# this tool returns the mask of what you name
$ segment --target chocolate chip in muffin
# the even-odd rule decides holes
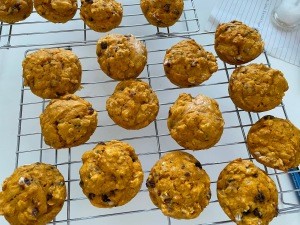
[[[262,202],[266,201],[265,200],[265,197],[263,193],[260,191],[258,191],[258,193],[255,197],[255,201]]]
[[[202,166],[200,162],[198,160],[195,164],[195,166],[199,168],[200,169],[202,169]]]
[[[263,215],[262,214],[258,209],[259,208],[255,208],[253,212],[254,215],[259,218],[262,218]]]
[[[155,182],[153,180],[149,180],[149,178],[146,183],[146,187],[149,188],[154,188],[155,186]]]
[[[89,193],[88,197],[91,201],[92,200],[97,196],[93,193]]]
[[[102,197],[102,201],[105,202],[110,202],[111,201],[109,197],[107,196],[109,195],[103,194]]]

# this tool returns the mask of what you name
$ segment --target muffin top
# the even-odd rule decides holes
[[[196,42],[196,41],[192,39],[190,40],[184,40],[174,45],[169,49],[166,52],[164,60],[164,70],[169,80],[174,84],[180,87],[189,87],[196,86],[202,83],[210,78],[213,73],[217,71],[218,67],[216,59],[212,53],[205,51],[203,47]]]
[[[263,52],[264,48],[264,43],[258,31],[246,25],[239,21],[234,21],[227,23],[223,23],[218,26],[216,30],[215,37],[215,50],[220,59],[229,64],[236,65],[244,64],[251,61],[257,57]]]

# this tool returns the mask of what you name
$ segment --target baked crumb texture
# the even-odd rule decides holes
[[[178,99],[175,101],[174,105],[170,107],[167,123],[170,133],[173,139],[181,146],[187,149],[196,150],[200,150],[207,149],[215,145],[220,139],[224,129],[224,122],[218,103],[213,99],[204,95],[199,95],[194,98],[189,94],[184,93],[179,95]]]
[[[33,10],[33,1],[31,0],[1,0],[0,3],[0,21],[12,24],[20,21],[24,20],[29,17]]]
[[[45,143],[54,148],[57,149],[74,147],[85,143],[95,131],[97,126],[97,111],[93,109],[92,105],[87,101],[75,95],[66,95],[58,99],[51,100],[47,106],[44,111],[40,116],[40,122],[41,128]]]
[[[175,152],[166,153],[152,168],[146,183],[147,189],[148,187],[150,197],[153,203],[161,210],[164,215],[179,219],[192,219],[198,217],[199,215],[209,203],[211,197],[210,184],[210,179],[206,172],[202,167],[200,162],[193,156],[191,154],[179,151],[173,151]]]
[[[166,52],[164,60],[164,70],[169,80],[174,84],[180,87],[191,87],[196,86],[202,83],[210,78],[212,74],[218,70],[218,67],[216,59],[213,54],[207,51],[193,39],[189,40],[184,40],[174,45],[169,49]]]
[[[157,96],[154,91],[150,88],[149,84],[143,81],[139,80],[126,80],[120,82],[116,87],[114,92],[108,99],[106,103],[106,108],[111,119],[118,125],[126,129],[131,130],[137,130],[145,127],[155,120],[159,110],[159,104]]]
[[[278,118],[269,115],[265,116],[258,121],[251,127],[247,136],[247,142],[248,148],[250,152],[257,161],[269,167],[276,169],[282,170],[286,172],[291,168],[296,167],[300,164],[300,130],[292,124],[289,120]]]
[[[159,27],[168,27],[174,25],[179,19],[183,11],[184,5],[184,1],[182,0],[141,0],[140,3],[141,8],[144,15],[148,22],[153,25]]]
[[[236,159],[228,164],[222,171],[219,176],[217,183],[217,197],[222,208],[229,218],[239,225],[267,225],[272,219],[278,215],[278,194],[275,183],[261,170],[248,160]]]
[[[72,94],[76,92],[81,86],[82,69],[81,64],[78,58],[72,51],[59,48],[52,49],[41,49],[27,55],[22,64],[23,70],[24,86],[29,86],[32,92],[33,93],[41,98],[50,99],[58,98],[64,95],[68,94]]]
[[[122,20],[123,14],[123,9],[122,4],[114,0],[81,0],[80,16],[81,18],[85,23],[88,27],[97,32],[107,32],[119,26]]]
[[[80,185],[84,193],[94,206],[102,208],[109,208],[124,205],[134,198],[139,191],[141,187],[143,179],[143,172],[141,164],[132,146],[124,142],[113,140],[111,141],[97,144],[93,149],[84,153],[82,157],[83,164],[80,170]]]
[[[5,180],[2,186],[2,192],[0,192],[0,214],[4,216],[11,225],[44,225],[54,219],[55,216],[59,213],[63,206],[66,196],[66,188],[64,178],[55,166],[42,163],[34,163],[34,164],[22,166],[16,169],[12,175]]]
[[[48,1],[42,0],[34,0],[34,6],[38,14],[49,21],[55,23],[65,23],[72,19],[76,13],[78,7],[77,2],[77,0],[46,0]]]
[[[234,21],[227,23],[223,23],[218,26],[216,30],[215,37],[215,50],[220,59],[229,64],[236,65],[244,64],[251,61],[259,56],[263,52],[264,48],[264,43],[258,31],[246,25],[239,21]]]
[[[125,35],[119,34],[108,34],[98,40],[97,45],[96,51],[98,62],[103,72],[107,75],[113,79],[118,80],[124,80],[137,78],[144,69],[147,62],[147,51],[146,47],[143,42],[140,41],[135,38],[134,35],[129,34]]]
[[[261,112],[270,110],[274,108],[280,104],[285,94],[289,87],[287,82],[282,72],[268,67],[262,64],[250,64],[246,66],[241,66],[235,69],[230,77],[228,89],[230,97],[236,106],[246,111],[253,112]]]

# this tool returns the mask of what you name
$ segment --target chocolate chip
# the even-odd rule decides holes
[[[187,177],[191,176],[190,175],[189,171],[188,173],[187,171],[184,175]]]
[[[127,40],[131,40],[129,39],[133,36],[131,34],[127,34],[123,36],[126,37]]]
[[[170,62],[166,62],[165,64],[164,62],[164,66],[171,67],[171,66]]]
[[[253,213],[256,217],[261,218],[262,218],[262,213],[257,209],[259,208],[255,208],[253,211]]]
[[[21,4],[15,4],[13,7],[13,8],[18,10],[19,12],[21,9]]]
[[[89,21],[93,21],[95,20],[91,17],[90,16]]]
[[[93,2],[93,0],[85,0],[86,3],[92,4]]]
[[[209,192],[207,194],[207,199],[210,200],[211,198],[211,191],[209,189]]]
[[[165,199],[164,200],[165,205],[166,204],[170,204],[172,200],[171,198],[167,198]]]
[[[255,179],[256,178],[258,177],[258,173],[256,173],[252,175]]]
[[[198,160],[195,164],[195,166],[199,168],[200,169],[202,169],[202,166],[200,162]]]
[[[84,183],[81,179],[79,183],[80,187],[83,187]]]
[[[91,107],[89,107],[88,110],[88,115],[92,115],[94,113],[94,109]]]
[[[93,193],[89,193],[88,197],[91,201],[92,200],[97,196]]]
[[[229,183],[233,182],[234,181],[236,180],[234,178],[230,178],[226,181]]]
[[[53,196],[51,193],[48,193],[46,197],[48,202],[50,200],[54,197]]]
[[[251,213],[250,209],[246,211],[243,211],[243,215],[249,215]]]
[[[270,120],[275,118],[275,117],[271,115],[267,115],[261,118],[265,120]]]
[[[130,156],[132,160],[132,162],[136,162],[137,161],[137,157],[134,155],[130,155]]]
[[[27,178],[24,178],[24,182],[26,185],[30,185],[31,184],[31,180]]]
[[[171,4],[165,4],[163,8],[164,8],[164,11],[169,12],[170,12],[170,8]]]
[[[255,197],[255,201],[261,202],[261,203],[265,201],[265,197],[263,193],[260,191],[258,191],[258,193]]]
[[[107,45],[108,47],[107,42],[101,42],[100,45],[101,45],[101,49],[107,49]]]
[[[106,143],[104,142],[98,142],[98,145],[106,145]]]
[[[102,201],[105,202],[110,202],[111,201],[107,195],[105,194],[103,194],[102,197]]]
[[[154,188],[155,186],[155,182],[152,180],[147,179],[146,186],[148,188]]]
[[[39,209],[35,207],[34,209],[33,207],[32,214],[35,218],[36,217],[38,216],[39,210]]]

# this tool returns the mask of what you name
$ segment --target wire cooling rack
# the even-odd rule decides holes
[[[1,23],[0,28],[0,48],[11,48],[41,46],[40,47],[63,44],[72,44],[92,41],[100,35],[86,26],[80,18],[79,13],[79,9],[73,19],[65,24],[55,24],[47,21],[38,15],[35,10],[25,21],[22,21],[13,25]],[[156,33],[163,33],[184,34],[199,31],[199,22],[196,13],[194,2],[194,0],[184,0],[184,8],[183,15],[176,24],[169,28],[157,28],[149,24],[143,15],[140,6],[140,0],[121,0],[123,8],[123,17],[122,22],[119,27],[112,31],[116,33],[126,33],[133,28],[135,36],[143,38],[152,36]],[[78,6],[80,6],[80,1],[78,1]],[[30,38],[33,36],[37,38]]]
[[[160,103],[160,109],[157,119],[146,128],[136,131],[128,131],[114,124],[106,112],[105,103],[108,97],[112,94],[117,82],[112,80],[101,71],[97,62],[95,50],[96,41],[101,35],[87,29],[77,17],[65,25],[54,25],[34,16],[31,20],[13,25],[1,25],[0,30],[1,34],[0,49],[8,49],[14,53],[21,52],[25,55],[42,47],[60,47],[72,50],[80,59],[83,69],[82,85],[83,89],[75,93],[91,102],[98,113],[99,125],[89,141],[83,145],[69,149],[54,150],[44,143],[39,124],[39,116],[49,101],[38,98],[26,87],[22,86],[21,93],[16,158],[16,167],[22,165],[38,161],[56,165],[65,177],[68,193],[66,201],[62,210],[52,223],[72,225],[87,224],[91,225],[102,224],[136,224],[151,225],[155,224],[186,225],[233,224],[224,213],[218,203],[216,195],[216,183],[219,173],[230,161],[239,157],[252,160],[272,177],[278,188],[280,200],[279,215],[300,211],[300,206],[295,196],[300,190],[292,186],[289,174],[264,167],[254,161],[251,157],[246,146],[246,135],[252,124],[264,115],[269,114],[283,118],[288,118],[283,104],[265,113],[249,113],[235,107],[228,95],[228,80],[235,67],[224,63],[218,59],[219,70],[207,81],[197,87],[185,89],[177,87],[170,83],[164,74],[162,63],[166,49],[184,38],[193,38],[207,50],[215,53],[213,45],[214,41],[214,33],[198,33],[199,25],[194,6],[193,0],[185,1],[185,11],[179,23],[173,29],[158,29],[149,25],[137,10],[139,1],[126,1],[125,10],[125,19],[128,18],[128,23],[122,23],[121,27],[112,32],[117,33],[133,33],[146,44],[148,51],[148,62],[146,67],[139,78],[149,83],[158,96]],[[210,203],[203,211],[198,218],[191,220],[176,220],[166,217],[154,206],[149,198],[145,182],[151,168],[164,153],[177,149],[184,150],[170,137],[166,122],[169,108],[177,98],[179,94],[185,92],[194,96],[201,93],[217,99],[225,121],[225,129],[221,139],[218,144],[209,150],[203,151],[189,151],[201,162],[211,179],[212,197]],[[107,141],[114,139],[126,141],[134,147],[142,163],[145,176],[142,188],[136,197],[126,205],[110,209],[100,209],[92,206],[83,194],[79,185],[79,169],[81,165],[81,157],[84,152],[91,149],[100,141]],[[265,52],[253,62],[271,65]],[[299,173],[299,169],[288,173]],[[44,29],[47,24],[50,28]]]

